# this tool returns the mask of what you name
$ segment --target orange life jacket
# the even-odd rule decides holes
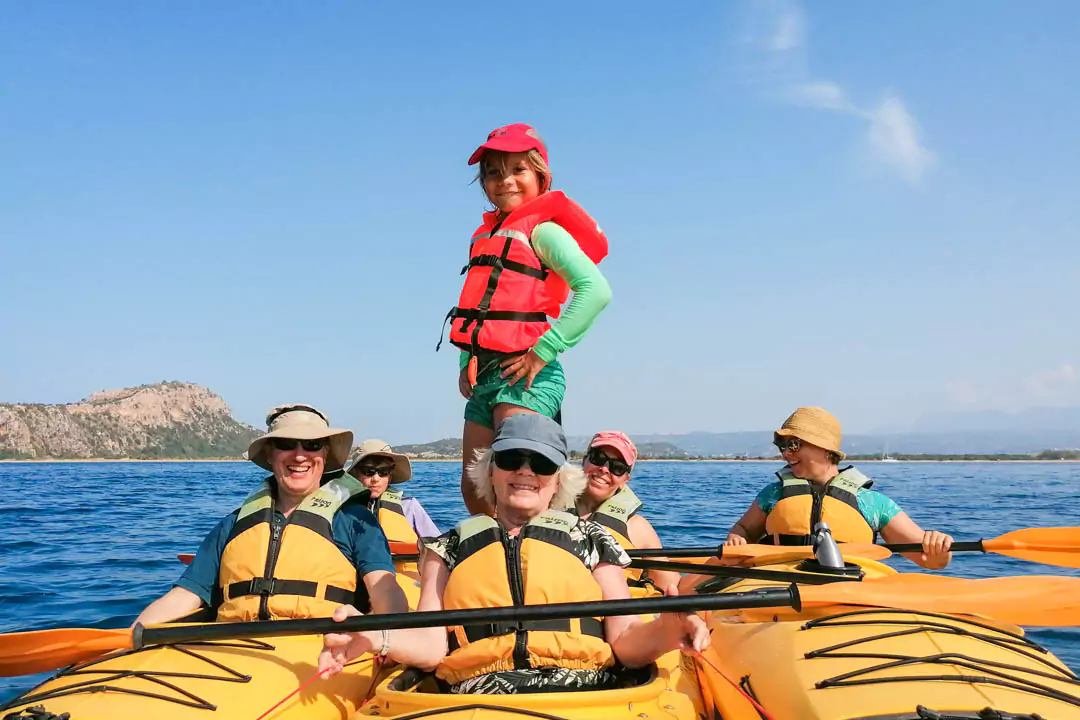
[[[559,191],[551,191],[541,195],[500,220],[494,212],[485,213],[481,225],[472,236],[469,263],[462,271],[466,278],[458,303],[446,316],[451,321],[450,340],[454,345],[475,355],[481,351],[512,353],[529,350],[549,327],[548,317],[557,318],[569,292],[566,282],[541,262],[531,244],[532,230],[541,222],[554,221],[572,235],[584,252],[596,264],[607,255],[608,241],[595,221],[576,203]]]
[[[485,515],[474,516],[457,525],[459,555],[444,588],[443,603],[446,610],[593,601],[603,600],[603,592],[576,551],[576,542],[571,535],[580,518],[566,512],[546,511],[523,527],[516,542],[508,542],[504,531],[495,520]],[[449,628],[449,653],[436,670],[439,678],[453,684],[487,673],[527,668],[550,667],[600,670],[614,663],[613,651],[605,638],[602,618],[587,617],[568,620],[460,626]]]
[[[589,519],[605,527],[624,550],[632,550],[636,547],[629,538],[628,524],[631,518],[638,513],[643,503],[629,487],[625,486],[605,501],[590,515]],[[646,571],[633,568],[626,568],[625,572],[628,583],[632,586],[640,586],[645,582],[641,579],[647,575]]]
[[[333,541],[332,528],[334,515],[351,498],[367,490],[358,479],[345,475],[328,482],[303,500],[291,514],[283,528],[275,525],[273,496],[270,487],[274,477],[268,478],[262,488],[244,501],[222,554],[216,591],[222,600],[217,612],[217,621],[241,621],[327,617],[340,605],[361,601],[356,592],[362,584],[352,562]]]
[[[796,478],[788,467],[776,473],[782,484],[781,498],[766,519],[766,531],[776,545],[812,545],[812,529],[819,522],[826,521],[835,540],[839,542],[870,543],[875,541],[875,532],[859,509],[857,497],[860,490],[869,488],[874,482],[853,467],[845,468],[824,487],[807,480]]]
[[[369,499],[368,507],[376,517],[385,535],[390,542],[405,542],[413,545],[417,544],[418,536],[406,516],[403,507],[404,493],[394,488],[387,488],[379,498],[373,502]]]

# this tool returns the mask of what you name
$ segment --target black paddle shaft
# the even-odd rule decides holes
[[[723,545],[719,546],[705,547],[674,548],[634,549],[627,551],[630,558],[688,558],[711,557],[722,557]]]
[[[769,607],[791,607],[801,611],[801,601],[797,587],[793,583],[790,587],[728,594],[663,597],[458,610],[400,613],[351,617],[339,622],[326,618],[228,623],[214,623],[185,626],[163,626],[145,627],[137,623],[132,632],[132,646],[137,649],[150,645],[168,644],[227,639],[270,637],[378,630],[537,621],[583,617],[593,617]]]
[[[949,550],[958,552],[969,551],[986,552],[982,540],[974,541],[954,542]],[[882,546],[892,551],[902,553],[909,552],[922,552],[922,543],[903,543],[901,544],[886,544]]]
[[[723,546],[715,546],[711,547],[697,547],[662,549],[631,549],[626,552],[632,558],[683,558],[722,557]],[[410,553],[402,554],[396,553],[392,556],[395,562],[417,562],[420,554]]]
[[[651,569],[681,573],[689,575],[708,575],[734,578],[768,580],[780,582],[818,585],[839,582],[861,581],[861,577],[855,576],[833,575],[822,573],[800,572],[712,565],[635,559],[631,563],[631,567],[647,570]]]

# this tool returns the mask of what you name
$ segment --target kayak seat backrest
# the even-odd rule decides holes
[[[388,689],[399,692],[407,692],[416,688],[427,679],[435,677],[433,672],[414,667],[408,667],[396,677],[388,684]]]
[[[658,667],[654,664],[639,668],[628,668],[620,664],[612,668],[612,672],[618,677],[620,690],[649,684],[658,675]]]

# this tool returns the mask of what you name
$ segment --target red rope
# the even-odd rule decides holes
[[[765,720],[774,720],[774,718],[767,712],[765,708],[746,692],[734,681],[730,678],[704,655],[696,651],[690,651],[690,654],[705,662],[708,666],[723,678],[730,684],[758,711]]]
[[[263,720],[270,715],[279,707],[317,680],[323,675],[331,669],[329,667],[319,672],[303,683],[296,689],[287,695],[255,719],[257,720]]]
[[[381,657],[376,656],[374,657],[364,657],[347,663],[346,667],[351,667],[364,662],[372,662],[374,659],[373,677],[371,685],[365,699],[360,703],[359,707],[365,705],[373,696],[378,675],[382,667]],[[256,720],[263,720],[273,713],[276,709],[310,685],[327,672],[331,668],[327,668],[309,679],[258,717]]]

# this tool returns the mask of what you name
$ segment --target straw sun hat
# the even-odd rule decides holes
[[[311,440],[327,438],[329,443],[325,470],[330,471],[342,469],[347,461],[354,434],[348,430],[330,427],[328,418],[313,406],[302,404],[288,404],[275,407],[268,414],[266,420],[268,432],[253,441],[250,445],[246,454],[248,459],[264,469],[271,470],[266,446],[269,441],[275,438],[284,438],[300,440]]]
[[[813,445],[835,453],[843,460],[846,456],[840,449],[842,436],[840,423],[834,416],[824,409],[819,407],[800,407],[786,419],[781,428],[774,432],[774,443],[782,438],[794,437]]]
[[[376,439],[368,439],[361,443],[357,449],[357,456],[347,472],[355,477],[359,477],[358,470],[360,463],[366,458],[375,456],[388,458],[394,461],[394,468],[389,484],[395,484],[405,482],[411,478],[411,463],[408,457],[403,454],[394,452],[392,447],[384,441]]]

